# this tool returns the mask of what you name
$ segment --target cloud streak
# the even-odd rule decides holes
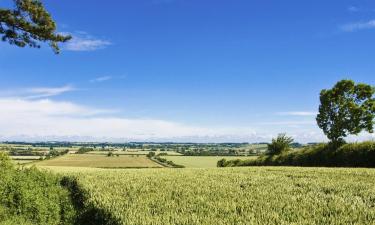
[[[108,81],[114,78],[111,76],[101,76],[103,77],[98,77],[91,80],[90,81],[91,83],[95,83]]]
[[[65,93],[74,91],[76,90],[73,86],[67,85],[66,86],[58,87],[47,87],[33,88],[26,90],[26,94],[27,93],[30,95],[25,98],[27,99],[33,99],[50,97],[60,95]]]
[[[354,32],[362,30],[375,29],[375,20],[369,20],[371,21],[362,22],[350,23],[340,26],[340,30],[346,32]]]
[[[107,40],[100,39],[88,34],[85,32],[77,32],[72,34],[68,33],[64,33],[72,36],[72,39],[65,44],[63,48],[66,50],[71,51],[93,51],[103,49],[113,44],[111,42]]]

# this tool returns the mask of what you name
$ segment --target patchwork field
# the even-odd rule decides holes
[[[158,164],[150,160],[144,156],[127,156],[123,155],[116,157],[108,157],[104,155],[77,154],[72,155],[67,155],[53,159],[37,162],[33,164],[39,167],[78,167],[101,168],[156,168],[163,167]]]
[[[120,150],[122,151],[112,151],[113,154],[126,155],[146,155],[150,153],[151,151],[146,151],[148,150],[142,151],[124,151]],[[178,156],[183,155],[179,153],[174,151],[153,151],[156,154],[160,154],[162,153],[173,156]],[[102,155],[106,155],[110,152],[108,151],[92,151],[85,154]]]
[[[77,177],[78,183],[85,193],[89,193],[85,205],[97,208],[110,217],[105,220],[113,222],[107,224],[126,224],[149,225],[174,224],[187,225],[266,224],[270,225],[291,224],[299,225],[306,224],[359,224],[374,224],[375,218],[375,170],[369,169],[333,169],[311,168],[251,168],[177,169],[109,170],[82,168],[77,170],[68,168],[63,173]]]
[[[258,157],[254,156],[251,156],[247,157],[243,156],[236,157],[238,156],[161,156],[161,158],[164,158],[170,161],[172,161],[176,164],[185,166],[187,168],[213,168],[217,167],[217,162],[222,159],[231,160],[241,159],[243,160],[250,159],[254,159]]]

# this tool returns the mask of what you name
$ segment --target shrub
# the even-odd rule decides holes
[[[272,139],[272,143],[270,144],[268,144],[268,154],[273,155],[279,154],[290,149],[290,145],[294,142],[293,138],[286,136],[286,134],[279,134],[277,138]]]
[[[40,171],[35,168],[26,169],[26,168],[19,169],[14,167],[8,157],[4,154],[0,152],[0,221],[5,221],[4,224],[22,224],[65,225],[72,224],[75,216],[75,212],[69,196],[69,192],[60,186],[60,178],[52,174]]]

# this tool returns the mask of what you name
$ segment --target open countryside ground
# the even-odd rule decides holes
[[[52,166],[61,167],[80,167],[103,168],[160,168],[160,165],[150,160],[144,156],[128,156],[122,155],[118,157],[114,156],[115,157],[108,157],[104,155],[75,154],[73,155],[66,155],[49,160],[37,162],[33,164],[39,167],[48,167]]]
[[[161,157],[173,162],[178,165],[182,165],[186,167],[187,168],[213,168],[217,167],[217,162],[222,159],[231,160],[242,159],[240,160],[255,159],[258,157],[256,156],[250,156],[246,157],[238,156],[161,156]]]
[[[118,170],[110,170],[83,168],[79,169],[69,168],[62,169],[55,168],[61,173],[77,177],[79,184],[84,191],[89,194],[85,205],[100,208],[110,215],[115,224],[133,224],[142,225],[151,224],[155,225],[164,224],[208,225],[215,224],[221,225],[228,224],[266,224],[270,225],[291,224],[375,224],[375,169],[337,169],[311,168],[259,167],[255,168],[172,169]]]

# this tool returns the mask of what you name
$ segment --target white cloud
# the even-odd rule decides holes
[[[277,115],[286,116],[315,116],[319,113],[312,111],[293,111],[289,112],[281,112],[277,113]]]
[[[67,85],[64,86],[60,87],[46,87],[32,88],[25,91],[29,96],[25,97],[29,99],[40,98],[50,97],[59,95],[76,90],[73,86]]]
[[[90,35],[85,32],[77,32],[73,34],[68,33],[64,33],[64,34],[68,34],[72,36],[72,39],[65,44],[64,43],[64,48],[65,50],[74,51],[93,51],[105,48],[113,44],[111,42],[107,40],[103,40]]]
[[[90,81],[91,83],[102,82],[110,80],[114,77],[110,76],[101,76],[103,77],[98,77],[91,80]]]
[[[76,91],[77,89],[70,85],[64,85],[66,86],[56,87],[45,87],[23,88],[16,88],[5,90],[1,90],[0,93],[0,99],[3,98],[9,97],[10,98],[33,99],[37,99],[51,97],[61,95],[69,92]]]
[[[58,101],[46,99],[0,98],[0,140],[35,141],[52,141],[56,140],[65,141],[110,141],[114,142],[137,141],[215,142],[260,142],[269,141],[279,133],[286,132],[297,140],[295,141],[308,142],[322,141],[326,140],[323,134],[317,127],[315,121],[311,120],[301,121],[283,121],[255,123],[250,126],[198,126],[157,119],[148,119],[142,118],[136,119],[119,116],[118,111],[90,107],[66,101]],[[367,134],[355,137],[358,141],[375,137]]]
[[[0,136],[5,137],[38,137],[53,136],[57,137],[68,136],[73,136],[90,137],[95,139],[99,139],[104,137],[110,139],[127,139],[138,140],[163,139],[169,139],[185,137],[208,137],[226,136],[232,133],[237,134],[250,134],[253,132],[248,129],[218,129],[190,126],[174,122],[154,119],[130,119],[112,115],[111,110],[101,109],[97,109],[79,105],[69,102],[62,102],[43,99],[41,100],[34,100],[7,98],[1,98],[0,104]]]
[[[345,32],[353,32],[361,30],[370,29],[375,29],[375,20],[369,20],[371,21],[363,22],[352,23],[346,24],[341,26],[340,29]]]

